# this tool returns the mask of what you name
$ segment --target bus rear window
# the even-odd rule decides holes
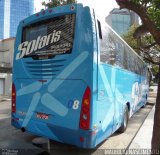
[[[55,55],[64,54],[70,54],[72,50],[74,37],[75,23],[75,14],[71,14],[69,15],[65,15],[41,21],[25,27],[24,26],[21,46],[19,46],[19,50],[25,50],[25,54],[24,54],[23,58],[27,57],[31,57],[35,59],[46,59],[54,57]]]

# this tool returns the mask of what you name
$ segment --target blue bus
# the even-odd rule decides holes
[[[116,131],[124,132],[127,126],[128,120],[136,111],[146,104],[148,93],[148,70],[146,65],[141,59],[104,21],[97,18],[94,10],[81,4],[70,4],[72,5],[61,6],[46,10],[33,15],[20,22],[17,33],[15,45],[13,71],[12,98],[12,125],[17,128],[39,136],[43,136],[56,141],[73,145],[82,148],[94,148],[99,144],[106,139]]]

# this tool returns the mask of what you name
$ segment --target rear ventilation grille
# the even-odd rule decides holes
[[[61,71],[64,65],[65,60],[66,61],[65,59],[60,59],[62,60],[36,60],[29,62],[30,61],[25,62],[25,65],[27,69],[30,73],[33,76],[39,78],[37,77],[42,77],[55,76]]]

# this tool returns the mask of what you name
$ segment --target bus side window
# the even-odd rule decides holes
[[[98,25],[99,37],[101,39],[102,39],[102,35],[101,24],[99,20],[97,20]]]
[[[129,56],[128,51],[125,45],[124,46],[124,60],[123,65],[126,70],[129,70],[129,63],[128,56],[129,58],[128,54]]]

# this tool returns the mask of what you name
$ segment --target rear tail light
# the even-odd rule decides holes
[[[16,111],[16,91],[14,83],[12,85],[12,113],[15,113]]]
[[[89,87],[87,87],[83,96],[82,105],[80,117],[80,125],[79,125],[81,129],[88,130],[89,130],[90,126],[90,108],[91,96],[91,92]]]

